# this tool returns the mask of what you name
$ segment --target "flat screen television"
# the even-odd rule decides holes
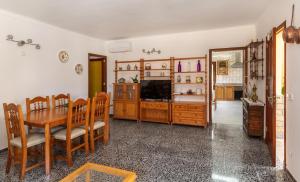
[[[171,98],[171,80],[141,80],[141,98],[144,99],[149,99],[166,100],[170,100]]]

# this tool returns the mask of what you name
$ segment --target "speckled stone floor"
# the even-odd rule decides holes
[[[266,182],[273,181],[292,181],[284,171],[271,167],[271,159],[267,147],[263,141],[253,138],[248,138],[243,132],[241,126],[231,125],[215,124],[205,129],[203,128],[173,125],[168,125],[152,123],[137,123],[133,121],[122,121],[120,120],[111,122],[111,139],[108,145],[99,144],[95,154],[90,155],[86,158],[84,152],[79,152],[74,155],[74,167],[68,168],[65,162],[61,161],[55,163],[52,170],[50,179],[45,178],[43,166],[27,173],[25,181],[35,182],[48,181],[57,181],[88,161],[137,172],[138,177],[137,181],[168,181],[172,182],[181,181],[218,181],[223,182],[256,181]],[[18,181],[19,171],[18,166],[14,167],[9,175],[5,175],[6,151],[0,154],[0,181]]]

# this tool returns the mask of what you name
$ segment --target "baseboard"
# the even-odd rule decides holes
[[[290,178],[295,182],[298,182],[296,180],[287,168],[285,169]]]

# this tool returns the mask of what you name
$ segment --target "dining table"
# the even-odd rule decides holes
[[[51,158],[50,154],[51,154],[50,150],[52,150],[51,147],[51,129],[58,126],[66,125],[67,121],[68,109],[67,107],[61,107],[59,108],[47,109],[39,111],[34,111],[27,114],[25,118],[24,124],[31,127],[44,128],[45,142],[45,171],[47,176],[51,175],[50,174],[51,168]]]

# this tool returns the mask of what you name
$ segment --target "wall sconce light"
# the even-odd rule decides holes
[[[159,54],[161,54],[161,50],[157,50],[154,48],[152,48],[152,50],[145,51],[147,50],[143,49],[142,48],[142,52],[148,54],[148,55],[156,53]]]
[[[285,29],[284,29],[283,33],[282,37],[283,35],[283,40],[287,43],[295,43],[300,44],[300,28],[297,29],[294,25],[293,27],[294,19],[294,11],[295,5],[293,4],[292,8],[292,12],[291,25]]]
[[[27,44],[30,45],[35,46],[36,49],[40,49],[41,48],[40,44],[36,44],[32,42],[34,41],[31,39],[27,39],[26,41],[22,40],[14,40],[14,39],[13,35],[10,34],[9,36],[8,34],[6,39],[7,41],[16,42],[19,47],[21,47]]]

